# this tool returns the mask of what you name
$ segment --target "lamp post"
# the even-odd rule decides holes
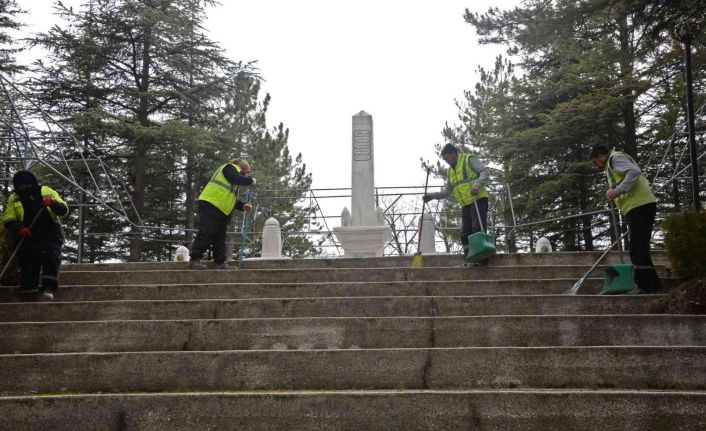
[[[699,178],[697,154],[695,136],[692,75],[691,58],[691,43],[696,36],[698,31],[698,25],[696,21],[691,20],[678,25],[675,31],[675,37],[684,44],[684,55],[687,103],[687,119],[689,148],[691,161],[693,205],[695,210],[699,211],[701,208],[699,192]]]

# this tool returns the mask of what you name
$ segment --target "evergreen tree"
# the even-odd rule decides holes
[[[586,212],[604,207],[603,180],[584,163],[586,149],[596,142],[603,142],[623,150],[639,159],[647,142],[648,122],[664,110],[664,105],[654,103],[654,82],[660,80],[655,52],[672,49],[673,45],[665,34],[668,27],[664,22],[703,16],[704,9],[696,7],[697,2],[679,2],[683,7],[644,1],[606,2],[561,0],[552,2],[528,0],[522,6],[505,12],[493,7],[485,15],[466,11],[465,18],[476,30],[482,43],[505,44],[512,58],[516,58],[523,75],[513,81],[492,101],[483,100],[481,92],[470,98],[467,92],[468,109],[463,114],[462,133],[455,133],[454,139],[478,139],[472,143],[496,154],[506,181],[511,185],[516,210],[531,220]],[[569,219],[551,229],[556,233],[553,239],[567,249],[592,248],[594,218],[585,215],[581,220]],[[480,120],[497,105],[505,111],[491,121],[499,131],[499,140],[483,136],[484,126]]]
[[[57,26],[37,37],[36,42],[50,51],[49,60],[37,64],[42,78],[34,83],[38,96],[86,146],[108,158],[116,177],[128,179],[132,199],[112,203],[136,208],[131,223],[113,218],[114,226],[104,226],[105,218],[100,219],[104,232],[130,233],[130,260],[170,258],[169,241],[187,243],[193,223],[195,203],[205,181],[219,164],[237,157],[256,155],[259,144],[272,151],[275,171],[289,167],[295,170],[290,179],[283,174],[278,177],[282,185],[293,184],[307,188],[311,180],[299,158],[292,163],[286,147],[286,131],[273,135],[265,133],[264,109],[258,104],[259,79],[254,65],[229,60],[218,46],[206,36],[202,27],[205,6],[215,5],[215,1],[133,0],[89,0],[77,11],[57,2],[56,9],[69,26]],[[270,159],[264,158],[262,169],[269,169]],[[113,240],[112,245],[121,247],[121,241]]]
[[[15,55],[24,49],[18,44],[16,38],[12,35],[22,28],[23,24],[19,21],[18,16],[25,12],[17,4],[16,0],[0,0],[0,74],[7,75],[12,75],[24,69],[16,61]]]

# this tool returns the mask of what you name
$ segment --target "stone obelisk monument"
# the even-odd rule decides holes
[[[362,111],[352,117],[352,226],[372,226],[377,225],[375,210],[374,181],[373,138],[373,129],[372,116]]]
[[[334,228],[334,232],[343,246],[346,257],[369,257],[382,256],[385,245],[391,236],[390,228],[385,223],[381,209],[376,208],[374,189],[374,154],[373,123],[371,115],[362,111],[352,117],[352,212],[345,208],[342,213],[342,226]]]

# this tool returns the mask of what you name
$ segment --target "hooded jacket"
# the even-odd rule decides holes
[[[32,172],[25,170],[17,172],[13,178],[14,193],[10,196],[2,216],[2,220],[7,230],[17,238],[20,229],[24,227],[31,228],[32,238],[39,239],[50,238],[63,241],[63,231],[59,218],[68,214],[68,206],[56,191],[47,186],[41,186]],[[42,201],[45,197],[53,200],[52,205],[45,210]]]

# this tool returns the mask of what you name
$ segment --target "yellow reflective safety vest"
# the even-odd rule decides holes
[[[226,215],[230,215],[236,205],[239,186],[231,184],[226,178],[223,173],[224,168],[229,165],[233,166],[239,174],[241,170],[239,166],[231,163],[227,163],[218,168],[203,190],[198,199],[204,201],[208,202],[213,205]]]
[[[2,219],[3,223],[17,221],[22,222],[24,217],[24,209],[18,193],[13,193],[8,200],[6,207],[2,215]],[[42,198],[50,198],[59,203],[66,205],[66,203],[59,195],[56,191],[47,186],[41,186],[41,192]],[[60,217],[49,207],[46,208],[50,216],[61,227]]]
[[[471,155],[467,153],[459,153],[457,162],[455,168],[449,167],[447,171],[447,181],[451,191],[451,195],[456,202],[463,206],[473,203],[477,199],[489,196],[487,189],[482,186],[476,195],[472,195],[471,190],[476,183],[479,173],[473,170],[470,163]]]
[[[632,209],[649,203],[656,202],[656,198],[652,192],[648,181],[644,174],[641,174],[631,189],[615,199],[615,203],[623,214],[627,214]],[[610,189],[615,188],[624,178],[624,174],[613,171],[611,167],[611,160],[614,156],[619,155],[626,157],[637,166],[634,160],[627,154],[614,150],[612,150],[606,162],[605,171]]]

